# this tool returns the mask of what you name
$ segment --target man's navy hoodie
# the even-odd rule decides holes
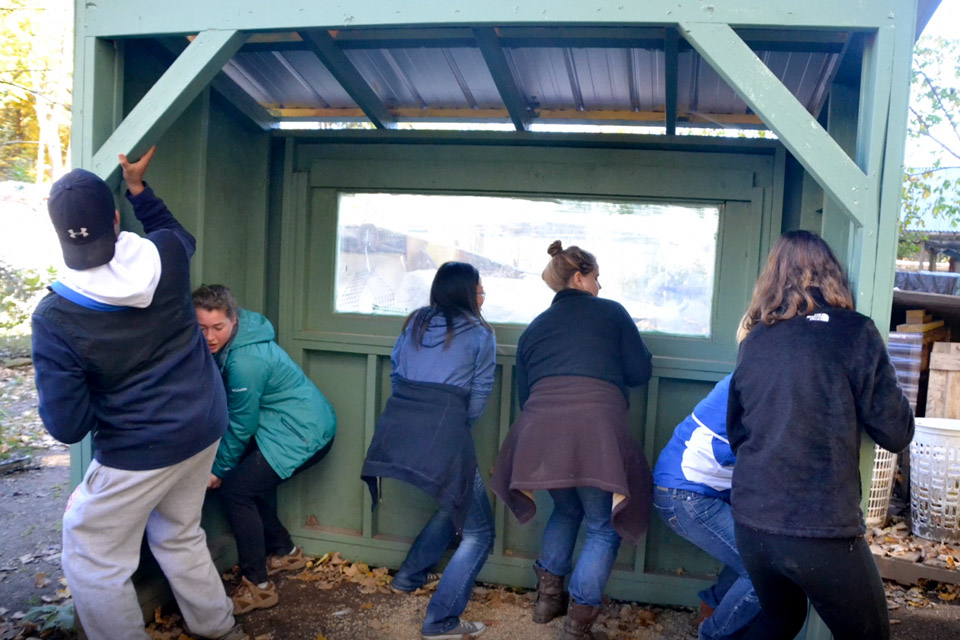
[[[128,197],[146,233],[145,239],[126,232],[119,234],[116,257],[107,265],[84,271],[67,271],[33,312],[33,352],[41,418],[51,434],[63,443],[75,443],[92,431],[95,458],[105,466],[128,470],[158,469],[179,463],[213,444],[226,431],[228,416],[222,380],[197,324],[190,287],[189,264],[195,249],[195,239],[177,222],[161,200],[147,187],[140,195]],[[123,279],[132,272],[132,281]]]

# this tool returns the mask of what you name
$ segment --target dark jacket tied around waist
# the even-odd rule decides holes
[[[375,507],[378,500],[378,478],[385,477],[397,479],[417,487],[436,499],[451,516],[457,529],[461,529],[469,509],[477,463],[475,448],[468,420],[469,391],[452,385],[420,382],[394,377],[393,392],[379,420],[361,472],[362,479],[369,485]]]
[[[629,432],[626,401],[618,385],[595,378],[572,376],[550,376],[537,382],[501,449],[490,486],[523,524],[535,516],[536,505],[529,493],[533,491],[587,486],[611,492],[615,495],[611,522],[622,538],[635,546],[647,529],[652,498],[651,471],[639,445]]]

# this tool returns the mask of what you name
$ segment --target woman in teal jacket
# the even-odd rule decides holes
[[[288,532],[278,519],[271,495],[280,483],[317,463],[331,449],[336,427],[336,416],[330,403],[275,341],[275,332],[269,321],[259,314],[239,308],[230,290],[222,285],[203,285],[193,295],[198,321],[208,345],[220,367],[227,393],[230,424],[220,443],[212,471],[209,488],[220,488],[226,512],[237,544],[241,583],[233,597],[235,615],[275,605],[278,601],[275,585],[267,579],[270,574],[305,567],[302,550],[294,545]]]

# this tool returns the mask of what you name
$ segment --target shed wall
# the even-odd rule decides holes
[[[287,138],[284,151],[281,264],[270,264],[268,280],[278,266],[280,342],[334,404],[340,421],[333,453],[318,466],[282,485],[279,496],[281,515],[299,545],[312,554],[336,549],[353,558],[397,568],[411,540],[437,507],[430,499],[399,483],[384,480],[384,501],[374,512],[358,473],[378,416],[389,394],[389,354],[403,318],[334,313],[337,241],[336,230],[338,193],[347,191],[624,198],[645,201],[720,204],[721,211],[711,337],[691,339],[652,333],[644,337],[655,355],[653,380],[631,395],[630,425],[652,463],[682,418],[733,365],[736,353],[735,328],[752,290],[762,259],[780,228],[783,155],[774,144],[759,153],[604,148],[603,144],[570,149],[551,145],[466,145],[429,136],[402,144],[338,142],[335,136],[326,140]],[[715,561],[673,534],[654,517],[651,530],[639,548],[623,546],[607,591],[611,596],[659,603],[694,604],[697,590],[719,569]],[[496,325],[499,347],[495,387],[484,416],[473,426],[482,474],[488,479],[497,451],[518,411],[513,380],[516,341],[524,326]],[[521,528],[500,503],[495,503],[497,543],[480,579],[524,586],[533,585],[531,566],[550,507],[549,498],[541,495],[536,519]]]

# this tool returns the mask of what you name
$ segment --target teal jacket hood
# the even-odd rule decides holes
[[[253,438],[272,469],[283,479],[290,477],[301,465],[332,440],[336,429],[336,417],[333,407],[300,368],[274,340],[275,332],[269,320],[257,313],[242,309],[238,313],[237,333],[224,350],[221,366],[229,412],[229,428],[222,438],[212,472],[221,478],[238,464]]]
[[[227,346],[229,358],[229,350],[239,348],[253,344],[275,341],[276,335],[273,326],[267,318],[258,313],[240,309],[238,313],[238,327],[236,335]]]

